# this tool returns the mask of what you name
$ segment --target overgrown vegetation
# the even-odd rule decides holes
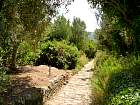
[[[118,105],[122,104],[123,105],[138,105],[140,102],[140,81],[139,74],[140,76],[139,68],[140,70],[139,57],[138,59],[134,56],[129,56],[129,58],[123,57],[118,57],[111,55],[106,54],[102,55],[104,53],[102,52],[101,52],[96,55],[95,77],[94,75],[93,80],[93,88],[96,90],[94,90],[96,93],[96,99],[94,104],[97,104],[102,105],[100,104],[109,105],[114,105],[112,104]]]
[[[42,64],[58,67],[56,68],[71,69],[80,68],[87,62],[87,58],[91,59],[92,58],[94,57],[96,51],[95,48],[95,44],[93,40],[88,39],[87,33],[85,29],[85,23],[78,18],[75,18],[75,21],[71,26],[69,21],[63,16],[58,16],[54,22],[55,23],[50,23],[50,24],[46,31],[43,32],[39,42],[37,44],[31,43],[27,42],[29,41],[24,41],[19,45],[17,53],[17,64],[20,65],[32,64],[39,65],[44,65]],[[74,27],[77,28],[75,32],[73,31],[74,29]],[[81,63],[79,59],[83,59]],[[78,24],[80,26],[76,27]],[[76,24],[76,26],[75,26],[74,24]],[[32,45],[29,44],[34,44]]]
[[[95,43],[88,38],[88,34],[86,30],[86,23],[79,18],[75,17],[72,23],[63,16],[57,16],[58,8],[63,5],[65,6],[70,5],[73,0],[1,0],[0,3],[0,94],[5,91],[9,82],[9,78],[7,74],[13,73],[17,73],[18,67],[28,65],[43,65],[43,64],[47,65],[54,66],[61,69],[80,69],[84,64],[88,62],[87,58],[93,58],[95,53]],[[57,15],[56,19],[52,23],[51,20]],[[0,104],[3,104],[0,99]],[[5,68],[7,69],[5,72]]]
[[[88,39],[88,34],[86,31],[86,27],[85,22],[78,18],[74,18],[72,23],[63,16],[58,16],[53,24],[51,21],[52,17],[56,15],[57,11],[57,8],[64,4],[66,6],[70,4],[72,0],[7,0],[1,0],[0,3],[0,83],[0,93],[4,92],[9,82],[9,77],[5,74],[17,70],[17,66],[25,65],[30,64],[42,65],[42,64],[54,66],[60,68],[67,69],[71,69],[80,68],[87,62],[87,58],[93,58],[96,52],[95,67],[95,72],[92,80],[95,97],[94,104],[97,105],[139,105],[140,103],[140,60],[140,20],[140,0],[88,0],[92,7],[98,9],[98,15],[97,15],[101,28],[95,31],[96,35],[96,43]],[[0,105],[2,101],[0,97]],[[7,71],[4,71],[6,67]]]
[[[92,80],[93,86],[93,91],[95,98],[93,101],[93,104],[98,105],[139,105],[140,103],[140,77],[139,79],[140,71],[140,62],[139,53],[140,55],[139,48],[139,30],[140,26],[139,22],[140,12],[140,8],[138,8],[140,4],[139,0],[131,1],[133,0],[88,0],[94,8],[98,8],[99,11],[98,18],[100,21],[101,28],[95,31],[97,40],[97,48],[98,52],[96,53],[95,68],[95,73]]]
[[[16,69],[17,65],[20,65],[33,64],[34,62],[38,57],[40,53],[40,46],[41,46],[40,42],[47,40],[53,41],[54,40],[59,40],[57,41],[65,40],[71,45],[78,47],[79,50],[85,50],[81,47],[85,46],[85,42],[84,39],[87,38],[87,37],[85,29],[86,28],[85,23],[78,18],[75,18],[75,19],[72,25],[70,25],[70,21],[65,18],[64,16],[60,16],[55,19],[54,23],[49,22],[55,14],[56,16],[57,10],[61,5],[69,5],[71,2],[71,0],[62,1],[49,1],[45,2],[44,0],[37,0],[39,1],[29,0],[22,1],[16,0],[6,0],[1,2],[0,7],[0,27],[1,25],[0,32],[0,54],[2,65],[7,67],[10,68],[11,72]],[[74,31],[74,30],[78,30],[79,31]],[[76,40],[75,42],[73,41]]]
[[[32,46],[27,42],[23,41],[25,42],[22,42],[19,46],[17,53],[17,64],[21,66],[22,65],[33,65],[37,58],[38,58],[41,51],[41,49],[39,49],[39,45],[34,51],[34,47],[33,49],[34,46]]]
[[[2,96],[1,93],[6,92],[7,89],[10,84],[10,79],[8,75],[6,74],[7,68],[3,67],[0,67],[0,104],[3,104],[3,100],[4,101]]]
[[[40,64],[49,65],[62,69],[62,68],[65,69],[74,69],[76,66],[78,62],[79,56],[80,58],[80,53],[77,48],[73,46],[67,45],[67,42],[61,41],[62,42],[55,41],[49,42],[51,41],[44,43],[43,43],[41,52],[40,56],[35,63],[37,65],[42,65]]]

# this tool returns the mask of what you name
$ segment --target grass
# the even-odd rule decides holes
[[[98,52],[95,59],[96,63],[95,68],[95,72],[92,79],[93,93],[94,97],[95,96],[94,100],[92,104],[95,105],[139,105],[140,103],[140,62],[140,58],[136,58],[135,56],[123,57],[116,57],[112,55],[107,55],[107,53],[103,52]]]
[[[84,66],[84,65],[88,63],[88,59],[84,53],[83,54],[81,53],[79,58],[78,61],[77,65],[76,66],[75,70],[73,70],[74,74],[81,70]]]

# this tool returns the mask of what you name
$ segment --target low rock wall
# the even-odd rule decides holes
[[[48,85],[47,89],[43,88],[41,88],[41,93],[43,94],[44,100],[43,98],[44,102],[45,102],[51,98],[61,87],[67,83],[68,83],[68,80],[70,76],[67,74],[65,75],[63,75],[58,78],[53,78],[55,79],[51,80],[49,86]]]
[[[43,105],[43,103],[50,99],[63,85],[67,83],[69,78],[70,78],[70,76],[67,72],[65,75],[61,75],[60,77],[55,78],[52,80],[51,80],[49,85],[45,88],[41,87],[42,88],[30,87],[29,89],[29,87],[24,90],[22,90],[22,92],[12,95],[8,95],[10,96],[6,98],[9,98],[5,100],[5,98],[3,103],[2,101],[2,104],[1,103],[0,101],[0,105],[37,105]]]

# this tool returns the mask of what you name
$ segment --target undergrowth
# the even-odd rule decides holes
[[[3,101],[3,98],[2,93],[7,91],[7,89],[10,84],[10,78],[6,73],[7,70],[5,70],[7,69],[1,66],[0,67],[0,105],[2,105]]]
[[[92,104],[95,105],[139,105],[140,103],[140,63],[140,59],[139,57],[131,56],[126,57],[109,55],[105,52],[97,52],[95,62],[95,72],[93,76],[92,81],[93,91],[94,99]]]
[[[56,67],[60,69],[75,69],[75,67],[76,67],[78,63],[78,59],[80,58],[80,52],[77,48],[77,47],[70,45],[68,45],[66,41],[53,41],[51,42],[49,41],[47,42],[42,45],[42,49],[40,55],[40,57],[36,60],[35,64],[38,65],[50,65]]]

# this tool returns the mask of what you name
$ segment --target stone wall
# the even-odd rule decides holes
[[[41,93],[42,93],[44,98],[43,101],[44,102],[45,102],[51,98],[61,87],[67,83],[68,83],[68,79],[70,78],[70,75],[68,74],[64,75],[62,75],[58,78],[53,78],[55,79],[51,80],[49,86],[48,85],[47,89],[43,88],[41,88]]]
[[[49,85],[45,88],[41,87],[42,88],[30,87],[29,87],[16,94],[12,95],[13,94],[9,95],[8,94],[5,96],[9,96],[5,98],[7,99],[4,99],[4,102],[2,104],[0,103],[2,105],[43,105],[43,103],[50,99],[61,87],[67,83],[69,78],[70,78],[70,74],[68,73],[64,74],[66,75],[62,75],[59,77],[55,78],[52,80],[51,80]]]

